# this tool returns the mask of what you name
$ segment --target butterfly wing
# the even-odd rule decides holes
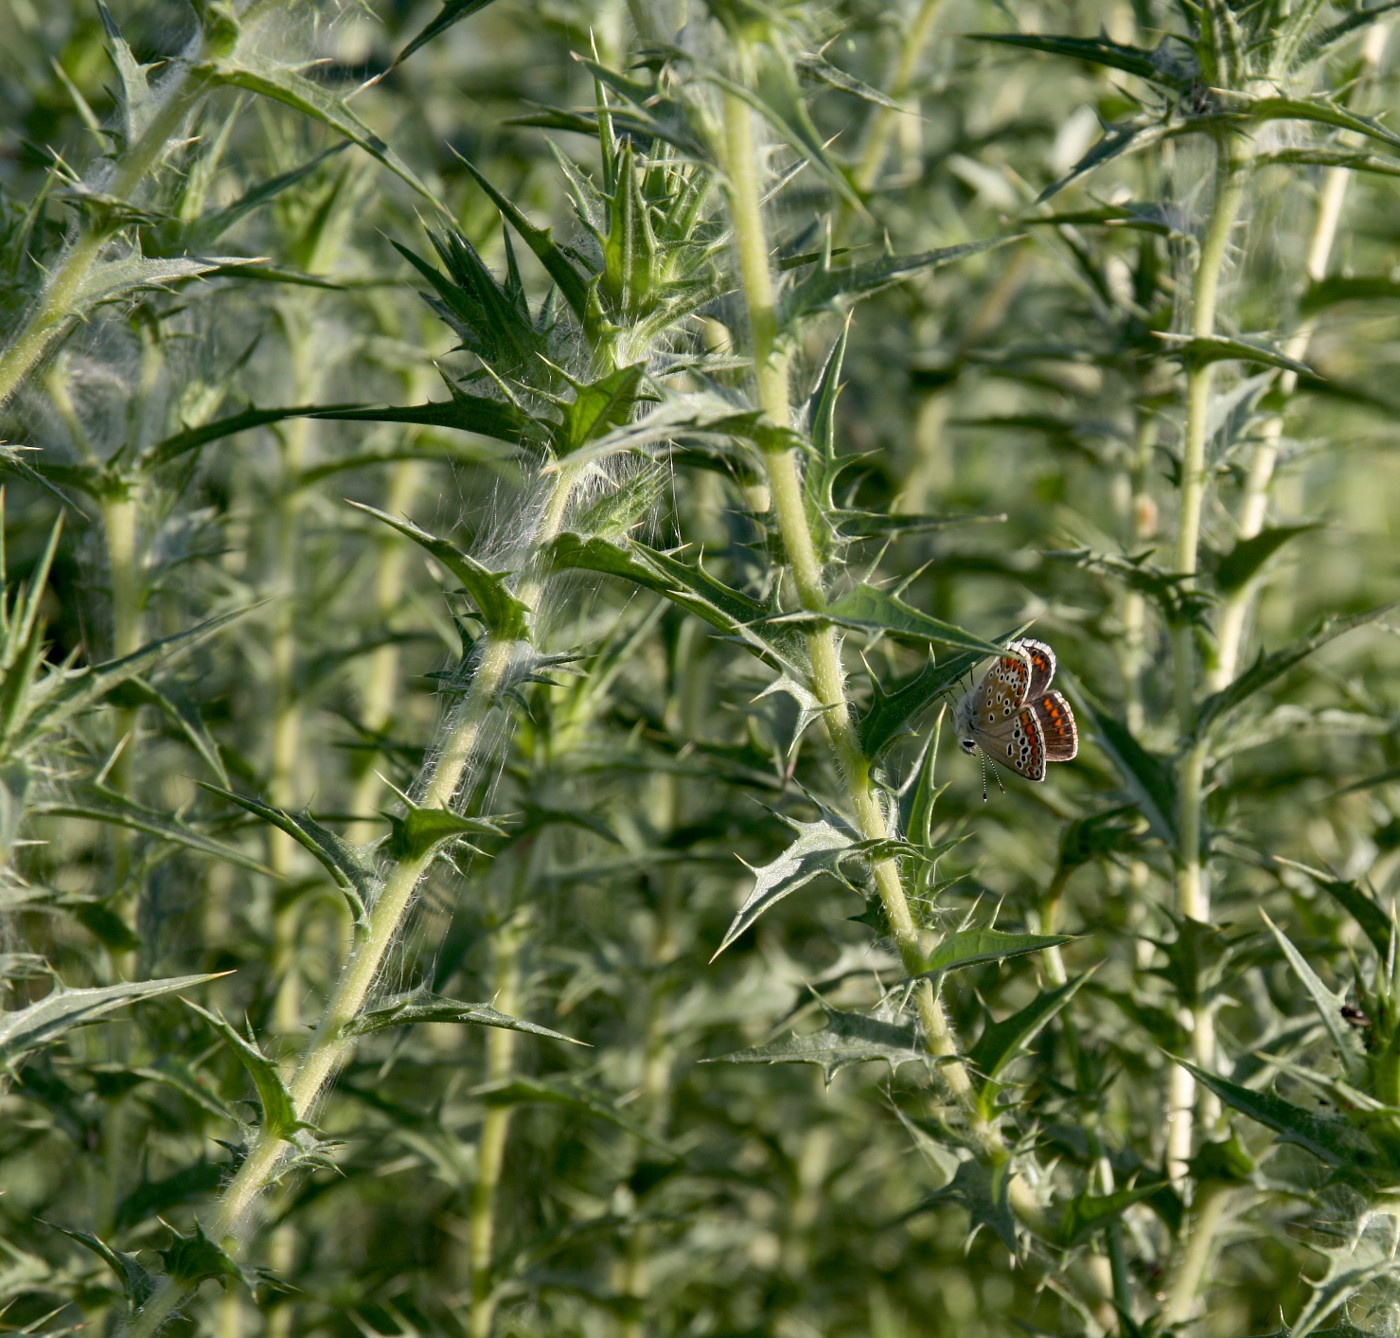
[[[989,756],[997,763],[1003,763],[1020,776],[1033,781],[1044,781],[1046,773],[1047,749],[1040,717],[1032,707],[1026,706],[1016,713],[1007,724],[999,728],[994,737],[989,737],[981,741]]]
[[[1030,669],[1029,683],[1023,700],[1042,698],[1046,693],[1054,676],[1057,662],[1053,650],[1043,642],[1028,638],[1011,643],[1009,648],[1018,651],[1025,657]]]
[[[996,737],[1008,729],[1013,718],[1019,714],[1025,702],[1031,676],[1030,660],[1008,649],[1008,653],[999,657],[977,686],[959,706],[956,719],[959,741],[964,750],[972,752],[985,736]]]
[[[1071,761],[1077,754],[1078,745],[1077,728],[1070,705],[1061,693],[1051,690],[1033,700],[1027,709],[1033,711],[1041,727],[1044,741],[1046,760],[1052,762]]]

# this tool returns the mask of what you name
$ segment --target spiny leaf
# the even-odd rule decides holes
[[[56,981],[50,993],[37,1002],[21,1009],[0,1013],[0,1067],[13,1076],[19,1059],[43,1046],[51,1044],[69,1030],[92,1023],[108,1012],[139,1001],[190,988],[221,977],[228,972],[216,972],[84,989],[69,989]]]
[[[365,924],[367,903],[379,886],[379,877],[372,865],[348,842],[320,824],[307,812],[296,814],[265,804],[258,800],[204,783],[204,787],[283,831],[314,856],[330,873],[345,898],[357,925]]]
[[[454,389],[450,399],[411,406],[387,406],[375,408],[329,408],[307,412],[308,417],[350,421],[404,423],[441,427],[471,433],[507,443],[518,448],[532,421],[516,407],[502,400],[474,395]]]
[[[1061,1248],[1069,1249],[1084,1242],[1090,1236],[1120,1220],[1127,1209],[1155,1195],[1167,1182],[1151,1182],[1108,1194],[1097,1195],[1082,1192],[1063,1207],[1056,1229],[1056,1239]]]
[[[497,1083],[492,1083],[473,1089],[471,1094],[487,1106],[499,1107],[526,1104],[546,1104],[604,1120],[664,1152],[668,1156],[679,1160],[679,1155],[666,1141],[617,1110],[617,1099],[592,1090],[581,1083],[562,1078],[533,1078],[518,1077]]]
[[[908,1062],[924,1062],[927,1058],[916,1026],[885,1021],[864,1014],[840,1011],[822,1004],[828,1024],[822,1030],[802,1035],[794,1033],[785,1039],[700,1061],[706,1063],[759,1064],[806,1063],[820,1066],[828,1086],[840,1070],[850,1065],[872,1061],[885,1061],[893,1071]]]
[[[873,692],[869,705],[858,723],[862,746],[867,757],[877,760],[900,735],[911,720],[958,684],[984,656],[981,651],[966,651],[936,663],[931,656],[924,668],[897,683],[887,692],[877,680],[872,680]]]
[[[185,631],[146,645],[130,655],[81,670],[56,672],[41,683],[26,704],[30,710],[6,717],[4,733],[0,740],[9,744],[13,753],[36,741],[41,735],[58,729],[79,713],[94,705],[119,685],[192,648],[248,611],[242,609],[219,615]]]
[[[960,930],[945,937],[927,958],[925,968],[917,975],[939,977],[946,973],[979,964],[1032,953],[1073,941],[1073,935],[1043,935],[1027,933],[1014,933],[989,929]]]
[[[461,162],[491,199],[503,216],[530,248],[557,286],[566,303],[578,319],[583,320],[588,312],[590,288],[593,276],[581,270],[571,258],[554,242],[550,229],[537,227],[468,160],[461,157]]]
[[[1356,628],[1377,620],[1395,608],[1396,604],[1388,604],[1362,613],[1326,619],[1314,633],[1281,650],[1260,657],[1231,683],[1205,700],[1197,712],[1196,737],[1203,737],[1218,720],[1226,716],[1322,646]]]
[[[806,677],[805,657],[796,634],[771,625],[772,609],[710,576],[699,564],[692,565],[633,540],[622,545],[600,538],[564,533],[552,544],[551,559],[557,569],[579,568],[616,576],[653,590],[739,641],[766,662],[789,669],[799,680]]]
[[[603,436],[610,430],[628,423],[636,405],[645,367],[643,363],[615,369],[595,382],[578,386],[575,397],[565,408],[560,431],[555,438],[556,453],[564,457],[582,446]]]
[[[384,851],[395,862],[418,862],[429,857],[448,842],[475,836],[502,834],[502,829],[496,824],[484,818],[464,816],[442,808],[429,808],[412,805],[403,816],[390,815],[391,835]]]
[[[347,101],[288,66],[268,56],[245,51],[239,56],[221,56],[202,68],[214,82],[244,89],[282,103],[314,120],[320,121],[373,156],[447,217],[453,215],[386,143],[371,131],[350,109]]]
[[[487,7],[493,0],[443,0],[441,10],[397,55],[390,66],[391,70],[405,61],[416,51],[452,26]]]
[[[809,823],[784,816],[784,821],[799,834],[781,855],[767,865],[753,869],[755,884],[711,959],[716,958],[773,905],[822,875],[829,875],[848,885],[848,881],[841,872],[841,861],[852,854],[857,840],[854,833],[825,819]]]
[[[984,1078],[978,1099],[984,1114],[991,1115],[996,1094],[1000,1089],[999,1076],[1007,1066],[1023,1054],[1028,1043],[1069,1001],[1088,979],[1086,972],[1054,990],[1041,992],[1027,1005],[1000,1022],[988,1022],[968,1056],[969,1064]]]
[[[1292,860],[1275,856],[1277,862],[1283,866],[1299,870],[1335,899],[1360,927],[1383,962],[1388,958],[1392,933],[1392,919],[1357,882],[1337,878]]]
[[[1270,557],[1292,539],[1302,534],[1322,528],[1322,524],[1314,522],[1266,528],[1247,539],[1243,539],[1219,559],[1214,573],[1216,586],[1225,593],[1238,590],[1250,580]]]
[[[960,628],[937,619],[914,608],[892,592],[861,583],[843,592],[820,616],[841,626],[872,633],[882,633],[926,642],[944,644],[975,652],[980,656],[1001,655],[1002,648]],[[814,614],[784,615],[784,621],[809,620]]]
[[[975,33],[969,35],[972,39],[1070,58],[1131,74],[1174,91],[1186,90],[1200,73],[1194,61],[1183,59],[1189,52],[1180,40],[1164,41],[1151,50],[1113,42],[1105,37],[1081,38],[1050,34],[1009,34]]]
[[[1266,122],[1276,120],[1298,120],[1327,125],[1378,141],[1393,149],[1400,148],[1400,136],[1376,120],[1355,113],[1325,97],[1317,96],[1309,98],[1269,97],[1247,98],[1235,93],[1230,93],[1230,114],[1254,122]]]
[[[201,1225],[196,1221],[192,1233],[186,1237],[165,1223],[172,1237],[171,1244],[159,1251],[166,1273],[180,1284],[192,1288],[204,1280],[215,1279],[224,1287],[229,1280],[244,1281],[244,1275],[237,1265],[221,1246],[206,1236]]]
[[[949,1201],[961,1204],[968,1212],[974,1234],[981,1226],[989,1226],[1007,1250],[1015,1256],[1018,1251],[1015,1220],[1009,1200],[1009,1190],[1015,1164],[1010,1157],[994,1164],[970,1157],[960,1162],[952,1180],[941,1189],[930,1195],[908,1215],[939,1208]]]
[[[1311,1111],[1295,1105],[1272,1093],[1253,1090],[1206,1071],[1187,1061],[1178,1059],[1178,1063],[1225,1103],[1278,1134],[1286,1142],[1297,1144],[1328,1165],[1363,1170],[1375,1162],[1375,1150],[1366,1138],[1344,1121],[1316,1115]]]
[[[120,826],[159,837],[166,841],[262,874],[271,874],[264,864],[244,853],[205,835],[165,812],[145,806],[96,781],[75,781],[66,786],[63,799],[41,800],[31,805],[30,812],[80,818]]]
[[[948,247],[909,256],[886,256],[877,260],[833,268],[824,266],[795,285],[780,299],[778,320],[781,329],[791,329],[805,316],[825,309],[838,301],[866,297],[922,271],[939,268],[949,263],[1021,240],[1019,234],[1006,237]]]
[[[134,1258],[109,1246],[97,1236],[85,1231],[68,1228],[41,1218],[35,1218],[41,1223],[82,1245],[107,1263],[120,1281],[123,1293],[133,1312],[148,1299],[155,1285],[154,1279]]]
[[[1179,843],[1176,821],[1177,808],[1175,788],[1171,773],[1162,760],[1142,747],[1124,724],[1109,714],[1092,699],[1082,695],[1075,700],[1081,702],[1092,719],[1101,745],[1113,761],[1129,794],[1155,834],[1175,853]]]
[[[283,1081],[277,1066],[265,1056],[256,1044],[243,1036],[219,1014],[186,999],[186,1005],[206,1020],[240,1061],[253,1080],[262,1110],[262,1127],[280,1140],[293,1142],[298,1131],[313,1127],[297,1116],[292,1098]]]
[[[486,1026],[519,1031],[579,1045],[588,1044],[542,1026],[501,1013],[487,1003],[467,1003],[424,991],[414,991],[382,1002],[362,1012],[342,1029],[342,1035],[349,1037],[370,1034],[387,1028],[425,1023],[441,1023]]]
[[[511,573],[491,571],[449,542],[431,534],[407,520],[398,518],[365,504],[351,501],[350,505],[374,517],[415,542],[445,566],[460,582],[477,607],[483,624],[492,635],[507,642],[528,637],[531,610],[510,591],[508,583]]]
[[[1305,364],[1277,349],[1257,341],[1240,337],[1214,336],[1199,336],[1170,342],[1170,354],[1190,365],[1198,366],[1220,361],[1243,361],[1314,378],[1318,375]]]
[[[259,263],[256,258],[238,257],[209,257],[151,258],[135,253],[118,259],[100,261],[88,270],[76,291],[73,299],[75,310],[89,311],[103,304],[121,300],[136,292],[168,289],[181,282],[221,270]]]
[[[1356,1074],[1363,1066],[1363,1057],[1357,1033],[1344,1021],[1342,1010],[1347,1001],[1346,993],[1329,990],[1302,953],[1261,908],[1259,913],[1274,936],[1293,970],[1307,992],[1321,1021],[1331,1040],[1333,1052],[1347,1069]]]

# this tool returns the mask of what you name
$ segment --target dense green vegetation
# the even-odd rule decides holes
[[[1391,1335],[1400,1330],[1400,1068],[1396,536],[1400,529],[1395,251],[1400,170],[1389,4],[1142,0],[1113,4],[511,0],[317,7],[266,0],[12,2],[0,17],[0,456],[5,482],[0,645],[0,1330],[28,1333],[583,1335]],[[954,710],[1000,648],[1026,634],[1053,647],[1081,746],[1041,782],[980,768],[956,748]]]

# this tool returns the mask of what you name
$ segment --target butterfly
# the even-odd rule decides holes
[[[955,723],[959,744],[969,755],[980,749],[984,756],[983,792],[986,799],[985,761],[990,759],[1000,787],[996,764],[1002,764],[1032,782],[1045,780],[1047,763],[1073,760],[1078,750],[1077,728],[1070,705],[1060,692],[1048,689],[1056,669],[1056,657],[1049,646],[1032,638],[1013,641],[956,709]]]

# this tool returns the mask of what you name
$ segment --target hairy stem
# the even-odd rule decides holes
[[[356,945],[345,964],[288,1089],[297,1119],[308,1119],[325,1084],[350,1055],[356,1040],[345,1032],[367,1001],[389,950],[397,938],[420,883],[436,859],[436,848],[404,858],[389,868]],[[487,724],[525,646],[486,634],[468,690],[458,710],[449,718],[446,738],[423,788],[422,808],[449,808],[482,741]],[[266,1126],[255,1136],[247,1155],[221,1197],[206,1232],[213,1240],[239,1242],[248,1232],[248,1214],[260,1193],[274,1180],[288,1146]],[[157,1333],[188,1292],[185,1285],[165,1276],[128,1326],[126,1338],[146,1338]],[[575,479],[568,469],[549,475],[551,489],[533,538],[536,554],[542,554],[560,529]],[[517,597],[530,608],[538,607],[546,579],[540,563],[532,562],[516,589]]]
[[[1263,424],[1248,467],[1238,518],[1238,540],[1246,540],[1257,536],[1263,528],[1284,428],[1283,415],[1275,414]],[[1217,655],[1207,679],[1212,692],[1224,688],[1235,676],[1246,624],[1257,598],[1259,583],[1257,576],[1222,597],[1216,628]],[[1314,284],[1325,277],[1339,226],[1345,195],[1353,174],[1347,167],[1333,167],[1323,177],[1305,263],[1306,279]],[[1384,53],[1389,29],[1378,23],[1368,30],[1361,54],[1360,69],[1349,90],[1348,105],[1357,105],[1360,91],[1370,83]],[[1296,361],[1305,361],[1316,325],[1313,320],[1304,318],[1283,345],[1284,355]],[[1298,374],[1287,369],[1277,377],[1280,403],[1291,403]]]
[[[1179,845],[1174,906],[1179,915],[1205,924],[1211,919],[1208,873],[1204,856],[1204,791],[1207,751],[1204,741],[1194,740],[1197,673],[1196,628],[1189,618],[1181,616],[1171,630],[1178,731],[1185,743],[1177,765]],[[1199,566],[1200,533],[1207,492],[1208,416],[1215,376],[1215,363],[1196,355],[1189,364],[1186,388],[1186,418],[1181,471],[1181,495],[1174,565],[1187,596],[1194,590]],[[1231,233],[1242,205],[1246,167],[1241,143],[1224,133],[1215,140],[1216,172],[1211,214],[1202,237],[1192,294],[1190,332],[1192,339],[1210,339],[1216,328],[1219,289]],[[1184,1183],[1194,1135],[1195,1085],[1190,1074],[1177,1065],[1169,1081],[1167,1153],[1168,1173]],[[1181,1024],[1190,1034],[1194,1059],[1207,1068],[1213,1061],[1213,1018],[1208,1005],[1198,1004],[1181,1009]]]
[[[759,404],[770,423],[787,429],[792,423],[789,356],[779,328],[767,237],[761,209],[761,176],[751,110],[737,94],[724,94],[722,162],[740,270],[741,289],[748,314]],[[815,621],[806,635],[811,689],[823,707],[822,718],[860,835],[872,843],[888,840],[891,834],[846,692],[836,632],[830,623]],[[827,609],[822,570],[806,511],[796,449],[769,449],[763,458],[776,522],[786,552],[799,606],[818,617]],[[967,1119],[971,1135],[985,1157],[1003,1162],[1010,1156],[995,1127],[980,1111],[971,1075],[957,1057],[959,1047],[931,981],[918,983],[913,995],[930,1053],[944,1061],[937,1070]],[[873,859],[870,869],[893,937],[904,965],[912,975],[922,971],[926,959],[922,933],[913,916],[895,858]],[[1028,1194],[1020,1206],[1030,1211]]]

